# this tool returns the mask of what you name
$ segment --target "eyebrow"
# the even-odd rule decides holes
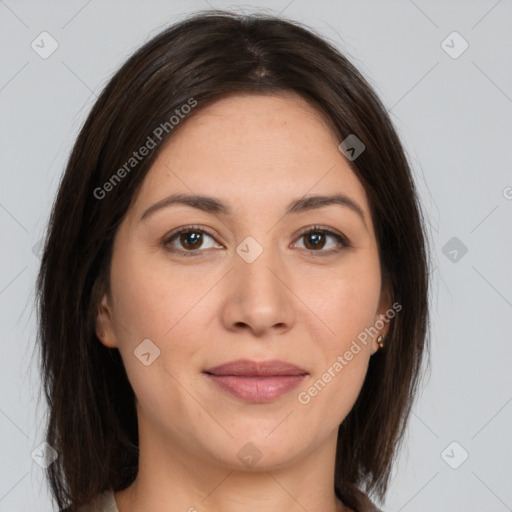
[[[232,215],[232,210],[230,206],[219,200],[211,196],[179,194],[173,194],[148,207],[140,218],[139,222],[147,219],[157,211],[175,205],[184,205],[192,207],[211,214]],[[317,209],[330,205],[339,205],[348,208],[357,214],[361,219],[367,229],[366,221],[363,210],[356,202],[344,194],[339,193],[332,195],[315,195],[300,198],[291,202],[287,207],[285,211],[285,216],[287,216]]]

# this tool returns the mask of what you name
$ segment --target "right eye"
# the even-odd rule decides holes
[[[165,249],[170,252],[184,255],[185,256],[196,256],[201,255],[202,251],[199,249],[205,249],[204,246],[205,236],[213,240],[214,240],[213,236],[203,229],[197,226],[185,226],[173,232],[166,237],[162,243]],[[177,247],[173,244],[176,242],[180,244],[181,248]]]

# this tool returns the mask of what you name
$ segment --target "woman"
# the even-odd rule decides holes
[[[300,24],[266,15],[243,16],[223,11],[202,11],[160,33],[135,53],[112,78],[94,106],[73,148],[52,212],[38,282],[38,296],[42,371],[49,410],[46,442],[60,454],[48,468],[48,481],[59,509],[86,511],[255,510],[378,511],[369,495],[384,501],[397,448],[401,441],[420,378],[421,365],[428,341],[428,260],[422,215],[406,156],[384,107],[363,77],[334,47]]]

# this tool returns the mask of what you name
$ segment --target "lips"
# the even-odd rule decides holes
[[[218,376],[243,376],[247,377],[266,376],[289,376],[308,375],[307,371],[293,364],[278,360],[272,360],[260,362],[245,359],[241,359],[205,370],[206,373]]]
[[[245,359],[230,362],[222,365],[210,368],[204,372],[221,390],[247,402],[264,403],[274,400],[295,388],[308,374],[306,370],[295,365],[283,361],[275,360],[260,362]]]

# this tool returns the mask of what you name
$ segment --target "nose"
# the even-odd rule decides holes
[[[233,331],[249,330],[254,336],[263,337],[267,335],[281,334],[291,329],[295,320],[294,302],[296,298],[291,287],[289,272],[286,272],[284,265],[280,264],[277,257],[272,257],[270,250],[264,250],[256,260],[249,263],[237,255],[234,260],[234,267],[228,274],[227,292],[222,307],[222,321],[226,330]]]

